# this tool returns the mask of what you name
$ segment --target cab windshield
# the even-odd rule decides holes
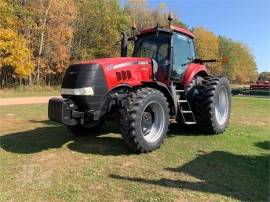
[[[158,64],[163,66],[169,64],[169,47],[170,41],[169,34],[160,32],[158,35],[156,33],[149,35],[143,36],[138,39],[135,44],[133,56],[135,57],[139,57],[150,58],[155,59]]]

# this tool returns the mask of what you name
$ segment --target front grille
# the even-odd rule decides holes
[[[73,89],[87,87],[92,87],[93,91],[94,91],[94,95],[87,96],[79,95],[81,96],[73,95],[61,95],[65,98],[68,98],[74,102],[77,106],[80,111],[95,110],[100,110],[103,106],[105,97],[108,90],[105,77],[103,71],[102,67],[98,64],[76,64],[70,66],[67,70],[63,79],[62,88],[68,88]]]
[[[74,64],[76,65],[71,65],[67,70],[63,79],[62,86],[62,88],[74,88],[91,87],[98,86],[102,87],[106,87],[106,83],[102,68],[97,64]]]

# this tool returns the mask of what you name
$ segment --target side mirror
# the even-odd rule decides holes
[[[121,32],[122,37],[121,42],[121,57],[127,57],[128,47],[128,40],[125,32]]]

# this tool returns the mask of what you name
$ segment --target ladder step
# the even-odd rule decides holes
[[[185,92],[185,90],[176,90],[176,92]]]
[[[179,103],[187,103],[187,100],[178,100]]]
[[[185,122],[185,124],[189,125],[193,125],[197,123],[195,122],[189,121],[191,122]]]
[[[184,110],[180,111],[183,113],[192,113],[192,111]]]

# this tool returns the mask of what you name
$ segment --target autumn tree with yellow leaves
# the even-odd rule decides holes
[[[143,0],[128,0],[124,8],[126,12],[130,15],[133,20],[135,20],[137,28],[137,31],[141,31],[142,29],[154,27],[158,24],[162,27],[168,27],[168,16],[169,10],[166,4],[164,3],[160,3],[158,7],[153,9],[149,7],[148,2],[149,1]],[[175,15],[174,17],[174,25],[177,25],[182,27],[187,28],[188,26],[182,22]]]
[[[20,77],[25,77],[29,76],[32,72],[34,68],[34,64],[32,60],[32,54],[28,47],[27,46],[27,41],[12,30],[10,29],[6,29],[0,28],[0,51],[1,49],[0,66],[2,68],[9,67],[13,67],[14,69],[13,74],[14,74]]]
[[[1,87],[9,83],[15,83],[17,78],[21,84],[22,78],[32,77],[30,76],[34,68],[34,64],[32,60],[32,53],[28,46],[27,40],[16,30],[17,27],[20,22],[18,18],[15,13],[15,9],[4,0],[0,0],[0,11],[1,15],[0,20],[0,67]]]
[[[77,15],[76,10],[75,4],[73,0],[64,0],[60,1],[56,0],[46,0],[40,1],[32,0],[28,0],[25,6],[30,12],[33,20],[33,25],[31,29],[31,39],[30,43],[33,50],[34,55],[36,64],[35,63],[36,70],[34,75],[37,82],[43,81],[47,84],[51,84],[51,82],[59,80],[65,69],[70,62],[70,56],[71,42],[73,38],[74,30],[74,21]]]
[[[224,75],[228,78],[233,82],[238,83],[254,82],[258,77],[257,68],[256,64],[255,59],[250,50],[246,45],[240,42],[234,41],[228,38],[222,36],[218,36],[202,27],[198,27],[193,29],[195,36],[195,41],[197,57],[201,59],[218,59],[222,60],[224,58],[228,59],[228,62],[226,64],[220,63],[208,63],[206,64],[211,74],[220,75]]]
[[[167,27],[168,25],[167,15],[169,10],[165,3],[161,3],[157,8],[151,8],[146,0],[128,0],[125,5],[121,7],[119,0],[60,0],[0,0],[0,78],[2,87],[23,84],[27,85],[33,83],[38,84],[55,85],[59,85],[65,70],[69,64],[84,60],[98,58],[119,56],[119,42],[122,31],[132,35],[131,28],[132,20],[135,19],[137,26],[137,31],[154,26],[158,23],[162,26]],[[195,41],[197,52],[197,58],[206,59],[220,59],[224,57],[229,57],[229,63],[225,64],[217,63],[212,63],[206,64],[211,74],[223,74],[229,78],[232,82],[250,82],[256,80],[257,76],[256,62],[252,53],[247,46],[242,43],[234,41],[222,36],[217,36],[212,32],[202,27],[193,28],[196,37]],[[173,24],[186,28],[188,27],[176,15]]]
[[[192,30],[194,31],[195,37],[196,53],[198,58],[205,59],[218,59],[219,57],[219,41],[218,37],[211,32],[202,27],[198,27]],[[209,63],[207,64],[206,64],[211,74],[215,74],[216,75],[221,74],[222,71],[221,66],[219,63]]]

